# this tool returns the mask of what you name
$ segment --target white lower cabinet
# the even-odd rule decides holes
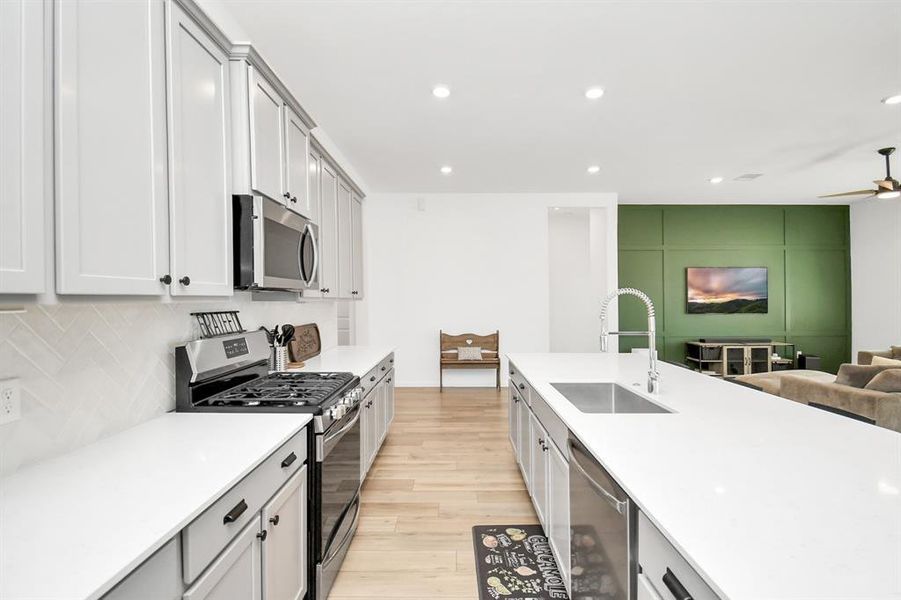
[[[365,478],[375,459],[382,444],[387,436],[390,425],[394,417],[395,392],[393,362],[393,354],[387,358],[361,378],[365,395],[360,405],[361,457],[361,480]]]
[[[530,393],[531,407],[524,399],[517,384],[511,383],[509,390],[508,423],[511,444],[537,515],[547,537],[562,577],[568,590],[570,583],[570,526],[569,503],[569,465],[565,447],[561,449],[560,444],[565,444],[567,432],[561,421],[551,413],[544,414],[550,410],[533,388]],[[546,427],[541,418],[555,420]],[[518,373],[511,364],[511,375]],[[549,436],[548,428],[557,433]],[[527,390],[529,386],[523,385],[522,389]]]
[[[662,596],[657,591],[645,573],[638,574],[637,583],[637,600],[662,600]]]
[[[263,577],[263,597],[267,600],[300,600],[307,591],[307,482],[308,470],[305,466],[292,477],[262,510],[262,521],[267,533],[262,551]]]
[[[308,503],[307,428],[295,435],[213,503],[173,539],[115,586],[102,600],[302,600],[308,591]]]
[[[532,436],[530,420],[531,412],[525,401],[520,398],[518,413],[519,425],[519,440],[518,453],[517,457],[526,487],[531,492],[531,458]]]
[[[639,576],[639,599],[657,600],[661,598],[691,598],[695,600],[720,600],[717,595],[645,515],[642,511],[638,515],[638,561],[641,572]]]
[[[104,596],[102,600],[134,600],[146,598],[151,598],[155,600],[180,600],[184,591],[184,586],[181,575],[181,545],[177,535],[168,542]]]
[[[531,472],[530,485],[533,502],[539,520],[543,525],[547,523],[547,495],[548,489],[547,485],[548,475],[548,446],[550,442],[544,429],[533,413],[529,412],[529,416],[531,435]],[[546,526],[546,533],[549,533]]]
[[[262,547],[264,536],[259,516],[252,520],[183,596],[184,600],[262,600]]]
[[[548,443],[547,480],[548,490],[547,494],[546,525],[545,529],[552,549],[557,559],[559,569],[568,589],[570,580],[570,526],[569,503],[569,465],[565,456],[552,440]]]

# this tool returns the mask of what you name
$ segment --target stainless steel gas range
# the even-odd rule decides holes
[[[357,527],[360,505],[360,402],[363,397],[358,378],[350,373],[281,372],[269,374],[269,344],[262,330],[198,340],[176,348],[176,410],[182,412],[300,412],[313,414],[314,432],[309,455],[316,459],[310,470],[311,476],[309,501],[311,598],[326,599]]]

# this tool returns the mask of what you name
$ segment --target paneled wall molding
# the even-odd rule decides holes
[[[823,356],[824,367],[831,370],[850,359],[850,257],[849,212],[847,206],[655,205],[647,206],[619,206],[619,283],[648,291],[658,308],[658,345],[667,361],[684,361],[684,342],[704,336],[752,336],[797,342],[800,351]],[[765,314],[705,315],[686,314],[685,268],[691,266],[762,266],[768,268],[769,312]],[[620,328],[640,329],[645,315],[640,307],[626,301],[620,303]],[[628,338],[620,341],[623,350],[642,345],[640,340]]]

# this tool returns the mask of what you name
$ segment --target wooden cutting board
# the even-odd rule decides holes
[[[320,354],[321,350],[321,342],[320,333],[318,327],[315,323],[300,325],[296,325],[294,338],[289,344],[289,360],[293,362],[301,362]]]

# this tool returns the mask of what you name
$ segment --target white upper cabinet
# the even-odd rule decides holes
[[[320,188],[321,192],[319,234],[320,232],[320,278],[321,292],[323,297],[338,297],[338,194],[338,179],[333,167],[322,160],[320,176]]]
[[[168,273],[168,243],[164,13],[164,0],[69,0],[55,3],[55,96],[56,238],[57,292],[65,294],[165,294],[168,289],[159,279]]]
[[[352,196],[351,212],[352,230],[352,289],[351,294],[354,299],[361,299],[363,296],[363,255],[362,200],[355,192]]]
[[[309,215],[307,215],[313,222],[318,224],[320,220],[320,207],[321,201],[320,178],[322,160],[320,155],[314,151],[310,151],[308,161],[308,179]]]
[[[352,205],[352,191],[346,182],[339,180],[338,185],[338,198],[337,202],[338,212],[338,298],[352,298],[353,280],[353,264],[352,219],[351,215]]]
[[[169,114],[169,188],[171,291],[173,295],[229,296],[233,293],[231,260],[232,244],[230,192],[231,188],[228,89],[228,58],[224,50],[207,35],[177,3],[171,2],[169,6],[168,40]]]
[[[289,107],[285,106],[284,111],[285,135],[285,171],[286,175],[285,194],[286,207],[308,218],[312,218],[311,201],[308,191],[309,163],[309,132],[304,123]]]
[[[282,101],[273,87],[252,67],[248,67],[248,90],[250,101],[250,128],[251,186],[253,190],[281,202],[287,202],[284,184],[283,167],[284,163],[283,150],[284,127]]]
[[[45,219],[47,162],[45,152],[48,133],[45,119],[46,95],[49,91],[45,68],[50,64],[47,26],[50,22],[43,3],[26,0],[3,0],[0,4],[0,133],[0,253],[0,293],[40,293],[45,291]]]

